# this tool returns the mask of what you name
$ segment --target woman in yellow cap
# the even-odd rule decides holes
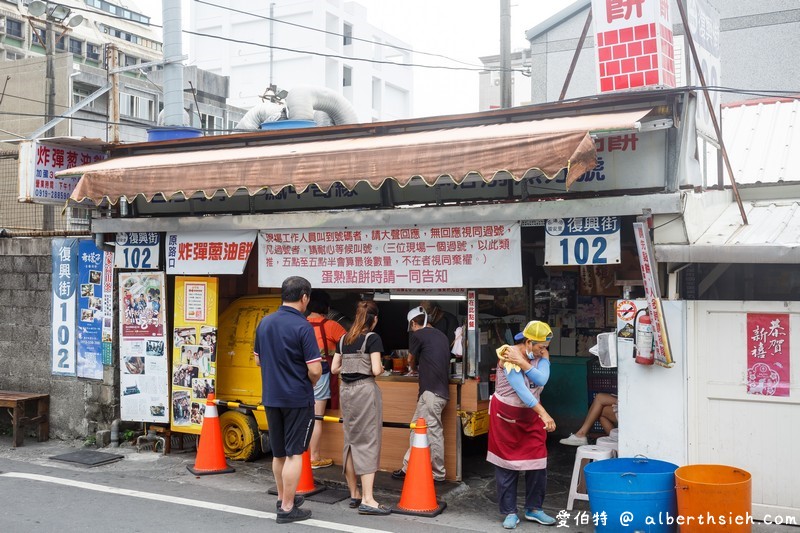
[[[549,377],[550,365],[548,349],[552,334],[551,328],[545,322],[531,320],[514,340],[518,342],[513,346],[503,345],[497,351],[499,361],[496,376],[496,387],[490,402],[490,418],[487,460],[494,465],[499,508],[504,517],[503,528],[514,529],[520,521],[517,512],[517,485],[520,471],[525,471],[526,497],[524,517],[544,525],[553,525],[556,520],[543,511],[542,506],[546,490],[547,471],[547,451],[546,444],[547,432],[555,431],[555,423],[539,401],[540,394]]]

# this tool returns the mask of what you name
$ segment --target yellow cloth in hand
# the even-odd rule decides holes
[[[502,361],[504,369],[508,372],[512,370],[521,371],[520,366],[509,361],[505,358],[505,353],[511,346],[505,344],[497,348],[496,352],[499,360]]]

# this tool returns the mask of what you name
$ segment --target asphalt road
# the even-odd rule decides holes
[[[55,441],[44,443],[27,443],[16,450],[0,438],[0,529],[3,533],[32,532],[56,532],[61,533],[95,531],[126,532],[147,532],[155,530],[176,532],[221,531],[345,531],[357,533],[369,531],[410,532],[484,531],[499,526],[499,520],[488,520],[491,510],[472,509],[470,513],[462,513],[457,501],[462,490],[456,489],[451,506],[435,519],[396,515],[385,517],[361,516],[347,506],[349,499],[333,504],[306,502],[304,507],[312,510],[312,520],[280,526],[275,521],[275,497],[266,493],[268,487],[274,486],[268,459],[246,464],[236,463],[237,473],[195,477],[185,469],[194,462],[194,453],[164,456],[150,451],[137,452],[133,448],[105,449],[100,451],[125,455],[121,461],[92,468],[51,460],[51,456],[76,450],[69,445]],[[386,504],[396,503],[399,494],[378,492],[378,500]]]
[[[219,531],[270,531],[317,532],[323,530],[354,532],[380,531],[404,533],[491,531],[502,531],[500,517],[491,498],[493,484],[486,476],[471,478],[447,490],[441,497],[447,501],[447,509],[436,518],[425,518],[392,514],[385,517],[361,516],[348,507],[348,499],[332,504],[309,501],[303,507],[313,510],[312,520],[282,526],[275,522],[275,497],[266,493],[274,484],[268,458],[251,463],[235,463],[236,473],[196,477],[185,469],[194,462],[194,453],[173,453],[167,456],[150,451],[137,452],[133,447],[99,450],[124,456],[117,462],[91,468],[53,460],[52,456],[77,450],[81,443],[67,443],[55,440],[39,444],[27,438],[24,447],[13,449],[9,437],[0,437],[0,533],[62,533],[96,531],[119,532],[138,532],[163,531],[193,533]],[[546,527],[523,521],[516,529],[529,532],[551,531],[592,532],[593,526],[579,525],[574,512],[565,527]],[[752,532],[799,533],[800,528],[756,523]],[[375,496],[382,503],[390,505],[399,501],[399,491],[378,489]],[[610,530],[631,533],[624,527]]]

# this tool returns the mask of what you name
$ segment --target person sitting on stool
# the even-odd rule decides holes
[[[568,437],[560,440],[560,444],[575,446],[580,446],[588,444],[587,434],[598,419],[607,436],[618,425],[617,408],[617,396],[609,393],[598,393],[595,397],[590,407],[586,417],[582,425],[575,433],[571,433]]]

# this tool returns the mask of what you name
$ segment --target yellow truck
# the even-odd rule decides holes
[[[281,303],[280,296],[259,295],[243,297],[232,302],[219,317],[218,340],[216,360],[217,368],[216,394],[218,399],[252,405],[260,405],[262,397],[260,370],[255,363],[253,351],[255,330],[264,316],[277,310]],[[269,452],[266,413],[262,410],[253,410],[241,408],[221,408],[220,421],[226,457],[236,460],[253,461],[262,452]]]

